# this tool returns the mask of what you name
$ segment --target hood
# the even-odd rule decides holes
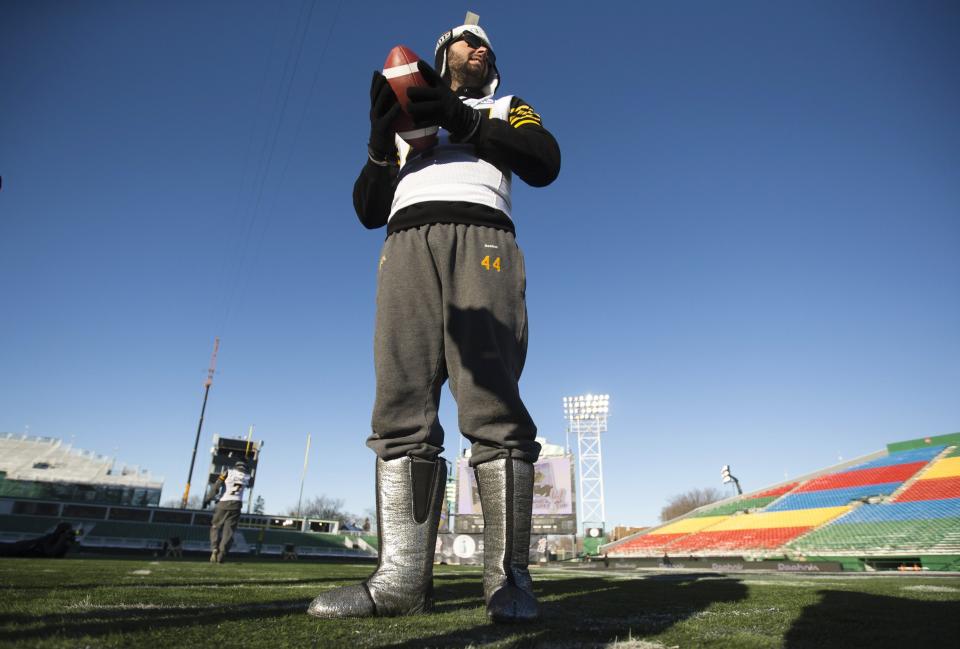
[[[484,30],[478,24],[464,24],[449,30],[440,36],[436,44],[434,69],[444,78],[448,78],[447,59],[447,51],[451,43],[459,39],[464,32],[468,31],[480,38],[491,53],[494,51],[489,38]],[[500,74],[495,62],[489,62],[488,76],[481,89],[484,95],[493,95],[500,82]]]

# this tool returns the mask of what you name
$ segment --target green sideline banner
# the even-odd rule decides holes
[[[750,570],[761,570],[788,573],[806,573],[839,572],[845,570],[839,561],[810,561],[768,560],[748,561],[740,557],[700,557],[652,558],[610,558],[605,563],[613,567],[636,567],[687,570],[692,569],[719,572],[736,572]]]

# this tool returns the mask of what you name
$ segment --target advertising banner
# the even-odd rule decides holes
[[[572,458],[568,456],[542,458],[535,464],[533,512],[533,516],[574,515],[572,480]],[[458,488],[457,503],[457,515],[464,516],[482,515],[475,476],[466,458],[460,458],[458,462],[457,484]]]

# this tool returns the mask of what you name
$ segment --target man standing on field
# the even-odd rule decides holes
[[[244,489],[248,486],[250,479],[247,466],[243,461],[235,463],[235,467],[219,477],[213,488],[212,494],[216,494],[222,490],[222,494],[214,510],[210,534],[211,552],[210,561],[216,563],[223,563],[232,543],[233,536],[238,526],[242,508]]]
[[[366,228],[386,227],[387,236],[379,261],[375,334],[376,396],[368,445],[376,454],[376,484],[380,559],[378,568],[365,582],[324,592],[311,603],[308,612],[317,617],[406,615],[429,611],[433,602],[432,569],[447,470],[438,413],[441,387],[447,380],[458,405],[460,430],[472,444],[471,463],[476,475],[484,518],[484,592],[488,617],[501,623],[534,620],[539,612],[528,568],[534,464],[540,452],[533,420],[521,400],[518,385],[527,350],[526,281],[523,257],[517,244],[511,208],[511,183],[514,175],[536,188],[550,184],[560,172],[559,147],[530,104],[516,96],[494,97],[500,78],[489,36],[469,15],[467,22],[441,35],[435,50],[435,70],[421,60],[417,67],[429,86],[408,89],[409,111],[417,127],[440,126],[436,146],[416,151],[394,133],[393,124],[401,108],[383,74],[373,73],[368,158],[354,187],[354,207],[361,222]]]

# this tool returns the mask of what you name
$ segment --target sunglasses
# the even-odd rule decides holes
[[[468,31],[464,31],[454,42],[461,40],[465,41],[471,48],[476,49],[480,47],[487,47],[487,58],[490,64],[494,64],[496,59],[496,58],[491,48],[478,36],[472,32]]]

